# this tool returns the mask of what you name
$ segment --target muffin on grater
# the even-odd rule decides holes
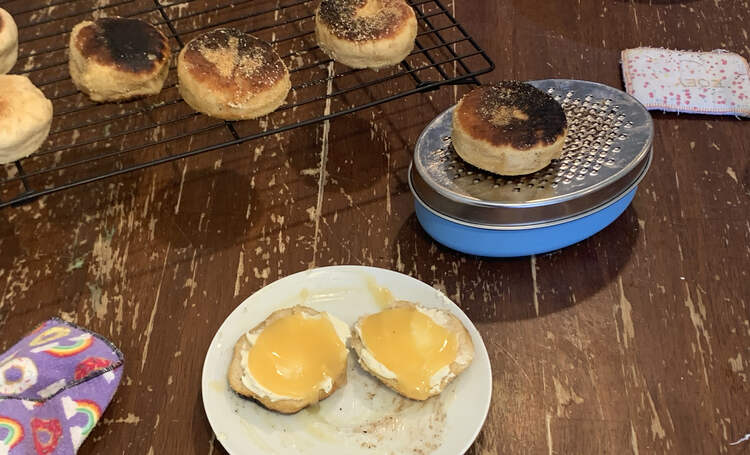
[[[549,165],[552,159],[560,158],[567,133],[567,122],[565,114],[560,104],[547,94],[526,83],[515,81],[503,81],[475,89],[460,100],[453,114],[452,127],[452,141],[457,154],[468,163],[481,169],[501,175],[521,175],[533,173]]]

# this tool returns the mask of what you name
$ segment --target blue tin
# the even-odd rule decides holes
[[[561,159],[535,174],[517,177],[504,177],[484,172],[465,163],[457,156],[450,143],[450,132],[453,107],[447,110],[430,123],[418,140],[409,174],[409,184],[415,199],[415,209],[418,220],[427,233],[440,243],[455,250],[470,254],[492,257],[512,257],[544,253],[565,247],[592,236],[614,221],[628,206],[635,196],[638,184],[646,174],[652,158],[653,124],[650,116],[643,106],[627,94],[605,85],[582,81],[558,80],[530,82],[555,97],[562,105],[568,118],[569,132]]]
[[[452,249],[474,255],[492,257],[509,257],[524,256],[549,252],[574,244],[595,234],[613,222],[630,204],[636,192],[635,188],[610,204],[589,215],[563,223],[538,228],[509,230],[498,230],[467,225],[441,216],[422,203],[419,198],[415,196],[415,208],[417,217],[424,230],[436,241]]]

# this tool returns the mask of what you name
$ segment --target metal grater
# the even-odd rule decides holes
[[[453,107],[443,112],[427,126],[418,140],[410,173],[410,182],[417,196],[431,209],[456,221],[488,227],[503,228],[520,228],[564,222],[602,207],[634,187],[645,174],[651,159],[653,128],[651,116],[639,102],[624,92],[602,84],[573,80],[542,80],[529,82],[554,97],[562,105],[567,117],[569,130],[561,158],[535,174],[513,177],[504,177],[478,169],[465,162],[455,153],[450,138]]]

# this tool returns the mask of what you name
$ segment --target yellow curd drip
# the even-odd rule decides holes
[[[430,396],[430,380],[433,375],[456,359],[458,348],[458,342],[455,334],[433,321],[430,317],[411,307],[398,307],[385,310],[367,317],[361,322],[360,329],[365,346],[375,359],[395,374],[402,388],[409,392],[408,396],[417,399],[425,399]]]
[[[379,286],[373,277],[365,274],[365,280],[367,288],[375,303],[382,309],[386,309],[392,307],[396,301],[389,289]]]
[[[253,378],[262,386],[273,393],[283,396],[304,399],[315,399],[323,382],[329,378],[333,379],[339,376],[346,367],[347,350],[327,317],[306,317],[296,311],[295,313],[274,321],[265,327],[248,353],[248,369]]]

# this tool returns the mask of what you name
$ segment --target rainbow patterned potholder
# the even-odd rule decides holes
[[[54,318],[40,325],[0,357],[0,455],[36,454],[41,455],[74,455],[99,419],[114,395],[122,376],[123,356],[117,348],[100,336],[70,323]]]
[[[709,52],[695,52],[643,47],[624,50],[622,54],[622,68],[626,91],[637,99],[648,109],[676,112],[742,116],[750,118],[750,68],[746,59],[737,54],[721,50]]]

